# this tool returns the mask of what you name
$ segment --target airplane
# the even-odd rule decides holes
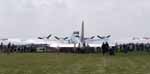
[[[73,49],[75,48],[85,50],[86,47],[86,49],[88,48],[92,49],[99,48],[102,46],[102,43],[107,42],[109,43],[109,39],[111,36],[112,35],[104,36],[97,35],[98,40],[97,38],[96,40],[96,36],[86,37],[85,38],[84,29],[84,21],[82,21],[81,30],[81,35],[79,31],[74,31],[72,35],[69,37],[62,37],[54,36],[51,34],[50,34],[46,37],[38,37],[34,39],[28,39],[24,40],[20,39],[4,39],[0,40],[0,42],[6,42],[6,43],[10,42],[17,45],[24,45],[33,44],[37,45],[42,44],[47,44],[49,47],[57,49]],[[51,38],[53,37],[57,40],[50,40],[50,38]],[[112,44],[110,44],[110,46],[115,46]],[[100,43],[97,43],[98,42]]]
[[[88,46],[93,47],[101,47],[101,44],[104,42],[108,42],[110,37],[111,37],[111,35],[105,36],[103,36],[97,35],[98,39],[93,39],[97,36],[85,37],[84,34],[84,21],[82,21],[81,29],[81,35],[79,35],[80,33],[79,31],[74,31],[72,35],[69,37],[62,37],[54,36],[51,34],[50,34],[46,37],[40,37],[36,38],[39,40],[33,39],[35,40],[29,39],[31,40],[26,40],[26,42],[30,43],[39,44],[39,43],[43,44],[47,44],[51,47],[57,48],[66,47],[74,47],[72,48],[77,47],[81,48],[90,47]],[[57,40],[48,40],[53,37]],[[100,43],[93,43],[95,42],[102,42]]]
[[[81,30],[81,34],[79,35],[80,32],[78,31],[73,32],[72,36],[68,37],[60,37],[62,38],[55,36],[54,36],[56,40],[57,38],[58,42],[59,40],[62,41],[68,41],[68,43],[64,43],[52,44],[54,43],[50,44],[50,47],[61,49],[62,48],[66,48],[64,49],[71,48],[79,48],[84,50],[86,48],[100,48],[103,42],[109,42],[109,37],[110,39],[111,35],[106,36],[102,36],[98,35],[97,36],[98,39],[95,39],[96,36],[86,37],[85,38],[84,31],[84,21],[82,21]],[[99,43],[93,43],[95,42],[101,42]],[[109,45],[112,46],[114,46],[114,44]]]

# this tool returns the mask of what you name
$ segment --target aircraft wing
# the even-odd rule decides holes
[[[106,42],[110,42],[110,39],[89,39],[85,40],[86,42],[87,43],[99,43],[100,42],[101,43]]]
[[[88,43],[90,47],[101,47],[104,42],[108,42],[109,44],[109,46],[115,46],[115,43],[109,39],[89,39],[85,40],[86,42],[87,43]]]
[[[74,45],[74,44],[62,43],[52,43],[51,42],[50,47],[59,48],[68,47],[68,48],[72,47],[73,49]]]
[[[47,44],[46,41],[38,39],[30,39],[23,41],[25,44]]]

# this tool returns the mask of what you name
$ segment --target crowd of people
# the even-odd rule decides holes
[[[115,51],[118,52],[124,52],[125,53],[137,51],[138,52],[150,52],[150,43],[135,43],[137,44],[133,43],[129,43],[127,44],[123,44],[117,45],[115,46],[117,50]]]
[[[7,53],[8,54],[16,52],[20,53],[29,52],[35,52],[36,50],[35,51],[35,46],[33,45],[16,45],[9,43],[6,45],[5,46],[2,42],[0,45],[0,53]]]
[[[109,47],[109,45],[106,41],[106,43],[103,43],[101,49],[101,51],[103,55],[107,54],[111,55],[115,55],[115,53],[123,53],[128,54],[130,52],[149,52],[150,54],[150,43],[134,43],[120,44],[116,44],[115,46]]]
[[[59,49],[49,48],[48,49],[47,45],[32,45],[34,44],[26,45],[16,45],[9,43],[6,45],[5,46],[2,42],[0,45],[0,53],[12,53],[16,52],[21,53],[37,52],[37,48],[42,46],[43,47],[45,48],[41,48],[47,50],[47,49],[51,50],[55,52],[67,52],[71,53],[69,52],[74,53],[102,53],[104,55],[108,54],[111,55],[115,55],[115,53],[123,53],[128,54],[130,52],[150,52],[150,43],[145,43],[147,44],[142,43],[138,43],[134,44],[136,43],[121,44],[116,44],[115,46],[111,46],[110,48],[109,43],[105,42],[107,43],[103,43],[101,47],[95,48],[97,49],[93,48],[87,47],[83,49],[77,48],[76,49],[72,48],[73,49],[62,48],[58,50]]]

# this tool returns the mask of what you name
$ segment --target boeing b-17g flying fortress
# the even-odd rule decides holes
[[[66,47],[71,48],[78,47],[78,48],[93,47],[101,47],[102,43],[108,42],[111,45],[109,37],[110,39],[111,35],[104,36],[96,35],[98,36],[85,37],[84,34],[84,21],[82,21],[81,30],[81,32],[77,31],[74,31],[72,35],[69,37],[60,37],[52,35],[51,34],[46,37],[40,37],[33,39],[22,40],[20,39],[8,39],[10,38],[6,39],[8,38],[4,39],[1,39],[1,42],[5,44],[8,44],[9,42],[16,45],[25,45],[32,44],[36,45],[37,43],[37,45],[42,44],[46,44],[50,47],[57,48],[64,48],[62,47],[68,48]]]

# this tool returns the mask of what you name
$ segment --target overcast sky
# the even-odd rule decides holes
[[[32,38],[40,36],[44,36],[48,34],[52,34],[62,36],[66,35],[70,35],[74,30],[80,30],[81,22],[83,19],[85,23],[85,29],[86,35],[104,35],[111,34],[113,39],[119,39],[127,37],[142,36],[150,36],[150,0],[0,0],[0,38],[28,38],[32,37]]]

